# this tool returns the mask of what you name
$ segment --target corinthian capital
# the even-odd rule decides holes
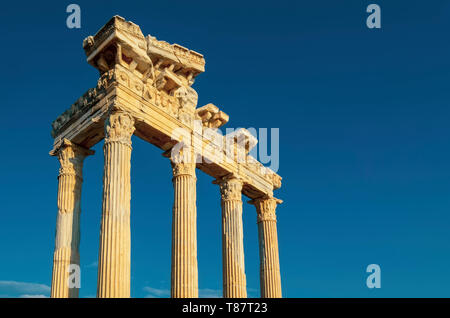
[[[175,177],[181,175],[190,175],[194,176],[196,167],[196,157],[193,150],[190,146],[181,142],[176,145],[162,154],[165,157],[170,159],[174,178]]]
[[[49,155],[57,156],[60,163],[59,175],[73,175],[81,178],[81,172],[83,164],[83,161],[86,156],[94,154],[94,151],[75,144],[68,140],[69,139],[64,139],[59,147],[51,151]]]
[[[241,201],[242,195],[242,189],[243,185],[242,180],[238,178],[233,175],[228,175],[214,181],[213,182],[214,184],[218,184],[220,188],[221,196],[223,201],[230,200]]]
[[[276,221],[276,210],[277,204],[281,204],[283,201],[279,199],[275,198],[271,196],[263,196],[263,197],[251,200],[251,201],[247,202],[256,206],[257,212],[257,223],[264,221]]]
[[[173,176],[176,177],[182,175],[189,175],[193,176],[195,175],[195,171],[196,165],[194,162],[178,162],[171,161]]]
[[[109,116],[105,122],[105,142],[120,142],[125,144],[131,146],[131,137],[135,129],[134,125],[134,121],[133,117],[129,114],[125,112],[121,111],[113,111]]]

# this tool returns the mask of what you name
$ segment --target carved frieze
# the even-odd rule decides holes
[[[204,71],[205,61],[203,55],[197,52],[188,49],[180,45],[176,44],[171,44],[165,41],[160,41],[155,38],[149,34],[146,38],[147,42],[147,54],[154,59],[164,59],[171,62],[176,64],[180,68],[182,69],[181,73],[187,74],[191,71],[194,76]]]
[[[62,114],[54,121],[52,123],[52,130],[51,134],[54,139],[59,134],[61,129],[74,119],[78,118],[78,117],[104,97],[107,89],[115,80],[115,73],[113,69],[109,71],[104,73],[99,79],[96,87],[90,89],[84,94],[68,109]]]
[[[138,25],[115,16],[95,35],[86,38],[83,44],[89,62],[101,72],[96,86],[90,89],[52,123],[52,135],[55,139],[55,148],[60,142],[62,137],[74,138],[78,142],[88,145],[98,142],[103,135],[99,130],[101,124],[94,124],[104,120],[110,106],[116,102],[121,104],[120,109],[132,112],[134,116],[156,116],[166,129],[165,119],[171,128],[174,124],[187,130],[202,139],[205,131],[214,134],[211,142],[208,138],[200,143],[202,148],[208,146],[207,154],[214,162],[210,167],[199,166],[216,177],[227,172],[237,173],[248,189],[247,184],[251,184],[252,190],[245,192],[254,194],[254,189],[272,196],[272,190],[277,189],[281,186],[281,177],[249,155],[249,151],[256,145],[257,141],[247,130],[243,129],[224,136],[216,129],[228,122],[229,117],[216,106],[211,103],[197,109],[198,94],[191,86],[196,76],[204,71],[205,60],[202,55],[177,44],[170,44],[150,36],[144,37]],[[105,121],[106,141],[120,140],[126,143],[133,133],[132,117],[121,115],[113,121],[114,115]],[[139,132],[144,134],[151,130],[146,127],[153,120],[143,121],[139,120]],[[181,165],[176,168],[177,173],[188,171],[191,167]],[[79,131],[72,124],[80,120],[83,129]],[[168,136],[166,130],[161,130],[162,140]],[[231,162],[231,165],[222,164],[223,161]],[[85,133],[90,136],[77,137]],[[194,127],[198,120],[201,124]],[[172,119],[177,119],[179,123],[175,123]]]

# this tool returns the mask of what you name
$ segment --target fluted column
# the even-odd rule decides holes
[[[103,189],[103,204],[101,226],[98,271],[98,282],[97,297],[125,298],[130,296],[130,250],[131,246],[130,235],[130,202],[131,196],[130,181],[131,138],[134,131],[134,120],[128,113],[117,111],[110,114],[105,123],[104,164]]]
[[[172,220],[172,257],[171,280],[171,297],[176,298],[194,298],[198,297],[198,276],[197,253],[197,236],[196,213],[196,187],[195,164],[192,160],[179,160],[176,158],[171,158],[171,162],[173,174],[174,200]]]
[[[214,182],[220,185],[222,214],[222,239],[223,273],[223,298],[247,298],[244,253],[243,239],[242,204],[242,181],[233,176],[227,176]]]
[[[282,298],[278,243],[276,219],[276,205],[283,202],[280,200],[269,196],[252,200],[248,203],[255,204],[257,211],[257,219],[259,239],[260,259],[260,276],[261,298]]]
[[[69,264],[75,264],[79,266],[80,262],[79,252],[80,232],[80,222],[79,224],[81,210],[80,206],[82,178],[83,159],[94,152],[76,145],[65,139],[60,147],[56,151],[49,153],[59,158],[60,166],[58,180],[58,189],[57,204],[58,208],[53,266],[51,293],[51,298],[77,298],[79,291],[77,287],[70,288],[69,281]]]

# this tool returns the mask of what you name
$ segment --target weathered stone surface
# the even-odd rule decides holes
[[[51,291],[51,297],[56,298],[73,298],[78,297],[78,288],[69,288],[69,264],[80,264],[79,248],[80,238],[81,191],[83,162],[85,157],[94,153],[94,152],[74,144],[67,140],[64,140],[60,148],[50,154],[59,158],[60,166],[58,180],[58,200],[57,198],[58,211],[56,229],[55,245]]]
[[[222,237],[223,271],[223,298],[243,298],[247,297],[245,268],[243,238],[242,207],[242,181],[231,175],[220,179],[213,182],[220,185],[222,213]]]
[[[149,37],[145,38],[138,25],[117,16],[111,19],[97,34],[85,39],[84,46],[90,64],[99,69],[101,75],[96,87],[89,90],[73,105],[53,122],[52,134],[55,139],[54,147],[57,148],[64,138],[68,139],[89,149],[104,138],[103,124],[111,107],[117,107],[131,114],[138,123],[136,134],[141,138],[148,141],[164,150],[168,149],[178,142],[172,139],[174,130],[181,127],[191,131],[192,139],[200,139],[194,143],[195,151],[208,158],[215,158],[204,149],[210,144],[201,140],[201,132],[195,132],[193,122],[200,119],[204,128],[218,128],[229,120],[229,116],[211,103],[196,109],[198,97],[196,92],[191,86],[194,78],[204,70],[204,58],[199,53]],[[256,198],[266,194],[281,186],[281,178],[275,173],[258,162],[254,162],[248,152],[258,141],[243,129],[224,137],[221,151],[225,156],[227,140],[232,140],[239,146],[239,138],[244,138],[242,153],[244,160],[233,158],[231,163],[215,160],[210,163],[199,163],[198,168],[216,178],[232,173],[239,175],[244,180],[243,193],[251,198]]]
[[[281,200],[271,197],[264,197],[252,200],[248,203],[255,204],[257,211],[257,220],[259,237],[260,255],[260,274],[261,296],[263,298],[282,298],[281,285],[278,244],[276,218],[276,208],[277,204],[282,204]]]
[[[198,276],[197,253],[197,236],[196,213],[196,186],[195,163],[183,162],[172,162],[174,196],[174,200],[172,218],[172,258],[171,281],[171,297],[176,298],[194,298],[198,297]]]
[[[211,128],[218,128],[226,124],[229,120],[229,116],[223,112],[218,109],[220,108],[210,103],[197,109],[196,110],[196,117],[201,120],[204,127]]]
[[[98,282],[97,297],[121,298],[130,296],[130,251],[131,247],[130,232],[130,201],[131,197],[130,180],[131,138],[134,131],[134,120],[129,114],[119,111],[110,114],[105,124],[104,165],[103,190],[103,207],[101,224],[98,269]]]
[[[216,179],[222,193],[222,214],[224,278],[224,297],[246,297],[242,218],[242,194],[254,199],[258,214],[261,251],[261,287],[263,297],[281,297],[275,215],[273,191],[281,187],[281,177],[248,154],[258,140],[243,128],[223,137],[218,128],[226,124],[230,117],[211,103],[197,109],[198,95],[192,86],[196,77],[206,69],[203,55],[177,44],[171,44],[143,34],[138,25],[115,16],[93,36],[87,37],[83,43],[88,62],[99,71],[100,76],[96,86],[90,89],[52,123],[53,149],[50,154],[59,156],[61,163],[58,196],[58,217],[54,267],[52,283],[52,297],[77,297],[77,290],[69,290],[63,284],[68,274],[63,270],[71,263],[78,264],[79,216],[82,158],[91,153],[88,149],[104,139],[104,155],[103,204],[99,254],[98,297],[130,297],[130,174],[131,138],[133,134],[169,153],[179,145],[187,144],[192,157],[199,157],[201,161],[179,162],[171,158],[174,192],[172,235],[172,262],[171,297],[198,297],[196,203],[196,167]],[[181,129],[183,134],[174,134]]]

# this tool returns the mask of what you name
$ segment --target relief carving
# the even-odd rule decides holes
[[[99,79],[96,87],[90,89],[84,94],[67,110],[62,114],[54,121],[52,123],[52,132],[51,132],[53,139],[57,136],[62,128],[67,124],[81,115],[88,109],[95,105],[98,101],[104,97],[107,89],[115,79],[115,73],[113,69],[109,71],[104,73]]]

